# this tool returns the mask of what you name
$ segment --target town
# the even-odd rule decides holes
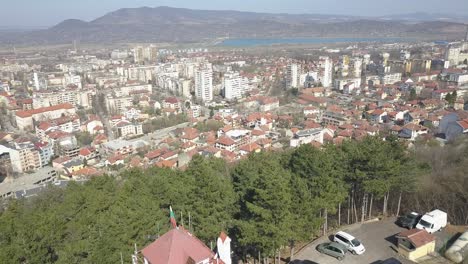
[[[308,43],[228,45],[229,36],[193,43],[132,42],[107,44],[83,43],[78,39],[66,44],[28,46],[0,45],[0,246],[0,262],[10,259],[12,263],[172,263],[176,264],[285,263],[307,264],[324,263],[427,263],[460,263],[467,259],[468,199],[466,188],[466,165],[468,161],[468,25],[464,34],[456,39],[349,39]]]
[[[283,56],[258,56],[235,50],[210,51],[206,49],[171,50],[158,48],[154,45],[137,46],[130,50],[115,50],[92,52],[76,49],[67,50],[60,54],[51,54],[47,52],[16,53],[3,56],[2,62],[1,105],[2,111],[1,156],[4,182],[1,197],[28,195],[28,190],[37,188],[37,184],[52,180],[83,180],[106,173],[114,173],[124,168],[153,166],[184,169],[194,155],[212,156],[235,162],[254,152],[281,150],[306,144],[319,148],[326,143],[338,144],[349,139],[359,140],[368,135],[396,136],[410,147],[416,140],[433,141],[441,144],[468,132],[468,113],[465,109],[468,92],[468,41],[452,43],[397,44],[358,44],[343,48],[329,49],[320,48],[308,51],[311,55],[294,58]],[[26,185],[15,185],[19,180]]]

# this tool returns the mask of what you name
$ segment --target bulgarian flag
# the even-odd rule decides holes
[[[170,221],[173,228],[177,228],[177,225],[174,212],[173,211],[171,205],[170,207]]]

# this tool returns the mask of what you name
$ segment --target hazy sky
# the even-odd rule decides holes
[[[384,15],[417,12],[427,12],[432,13],[436,12],[451,13],[468,13],[468,0],[339,0],[1,0],[0,6],[2,11],[0,18],[0,27],[28,26],[39,27],[55,25],[65,19],[74,18],[89,21],[101,16],[110,11],[125,7],[136,7],[147,6],[151,7],[162,6],[183,7],[197,9],[224,9],[261,12],[308,13],[315,13],[361,15]]]

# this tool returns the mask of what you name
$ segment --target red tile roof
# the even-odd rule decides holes
[[[206,259],[210,259],[215,255],[212,251],[196,237],[185,230],[181,229],[173,229],[168,232],[146,247],[142,251],[143,256],[152,264],[182,263],[186,263],[190,260],[194,261],[194,263],[198,263]]]
[[[217,142],[218,143],[226,146],[230,146],[235,144],[235,141],[228,137],[227,137],[223,136],[225,137],[220,137]]]
[[[31,117],[32,115],[39,114],[51,111],[59,110],[61,109],[66,110],[75,108],[72,105],[68,103],[63,103],[65,104],[61,104],[53,106],[40,108],[36,109],[28,110],[21,110],[16,112],[16,114],[17,116],[22,118]]]
[[[409,229],[411,230],[406,230],[398,234],[397,233],[397,237],[400,237],[408,239],[416,248],[418,248],[434,241],[435,241],[435,237],[427,232],[426,230],[414,229]]]

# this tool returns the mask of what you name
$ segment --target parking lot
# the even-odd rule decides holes
[[[361,224],[352,225],[341,230],[349,233],[359,239],[366,248],[366,252],[362,255],[354,255],[348,252],[344,260],[340,261],[330,256],[318,252],[316,248],[320,243],[329,242],[331,238],[327,237],[323,237],[318,239],[300,251],[294,258],[292,263],[297,264],[333,264],[338,263],[355,264],[378,263],[378,261],[393,257],[406,264],[414,263],[399,256],[394,250],[396,242],[394,239],[394,235],[406,229],[401,228],[394,224],[395,218],[391,218],[385,220]]]

